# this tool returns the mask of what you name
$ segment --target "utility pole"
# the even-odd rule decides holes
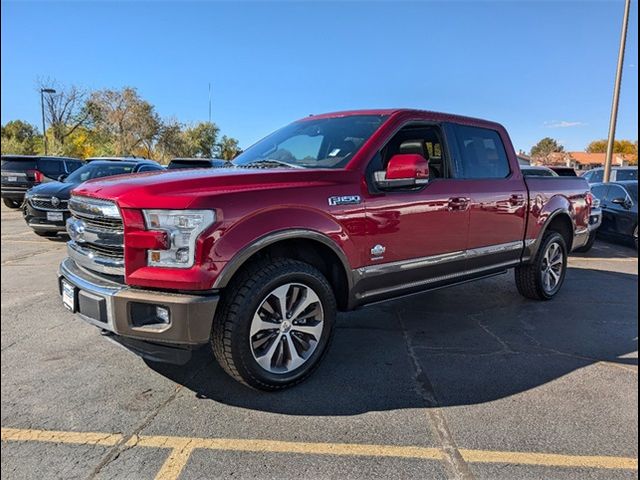
[[[41,99],[41,103],[42,125],[43,134],[44,150],[44,154],[47,155],[48,153],[48,143],[46,133],[45,117],[44,102],[44,93],[55,94],[56,90],[48,88],[40,88]]]
[[[609,182],[610,178],[616,128],[619,100],[620,89],[622,76],[625,49],[630,5],[630,0],[625,0],[625,5],[622,28],[619,51],[612,106],[609,129],[604,174],[604,182]]]

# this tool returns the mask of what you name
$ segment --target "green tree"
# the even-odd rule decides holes
[[[241,151],[239,147],[239,142],[234,138],[228,137],[225,135],[223,135],[219,144],[218,145],[218,154],[219,158],[229,161],[233,160]]]
[[[182,125],[175,120],[171,120],[162,125],[156,144],[156,157],[164,163],[168,163],[172,158],[189,157],[189,151],[187,143],[183,133]]]
[[[217,136],[219,132],[219,128],[213,123],[209,122],[201,122],[193,126],[186,128],[183,133],[187,147],[189,157],[202,157],[209,158],[213,156],[214,148],[216,144]]]
[[[555,152],[564,152],[564,147],[558,143],[558,141],[550,137],[546,137],[541,139],[538,143],[531,148],[530,155],[533,157],[543,157]]]
[[[1,127],[0,136],[1,150],[2,154],[17,154],[30,155],[37,154],[42,148],[42,137],[34,126],[21,120],[11,120]]]

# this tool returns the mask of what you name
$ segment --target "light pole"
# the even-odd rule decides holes
[[[609,129],[607,146],[604,173],[604,182],[609,182],[610,178],[612,160],[614,145],[619,99],[620,89],[622,74],[627,31],[628,21],[630,6],[630,0],[626,0],[625,5],[619,51],[612,106]]]
[[[40,88],[41,98],[41,103],[42,125],[43,132],[44,150],[44,154],[47,155],[48,153],[48,145],[46,133],[45,119],[44,100],[44,93],[53,94],[57,93],[55,89],[45,88]]]

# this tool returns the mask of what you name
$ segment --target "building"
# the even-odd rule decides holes
[[[557,166],[569,167],[579,171],[589,170],[593,168],[603,167],[605,163],[606,153],[572,152],[554,152],[544,157],[534,157],[532,160],[532,165]],[[632,156],[628,154],[614,154],[612,160],[612,166],[628,166]]]

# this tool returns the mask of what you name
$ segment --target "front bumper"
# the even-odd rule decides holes
[[[209,341],[212,324],[219,299],[219,294],[197,295],[173,293],[136,289],[91,273],[80,267],[71,258],[67,258],[60,264],[59,275],[59,294],[63,294],[63,280],[73,287],[74,311],[81,319],[99,328],[107,335],[135,353],[155,360],[168,361],[163,355],[177,349],[189,349]],[[140,311],[156,307],[161,307],[168,311],[168,323],[141,323]]]
[[[47,231],[66,232],[66,221],[70,216],[70,212],[67,210],[54,210],[50,211],[34,208],[28,200],[23,207],[23,215],[28,226],[35,230]],[[54,217],[57,219],[50,219]]]

